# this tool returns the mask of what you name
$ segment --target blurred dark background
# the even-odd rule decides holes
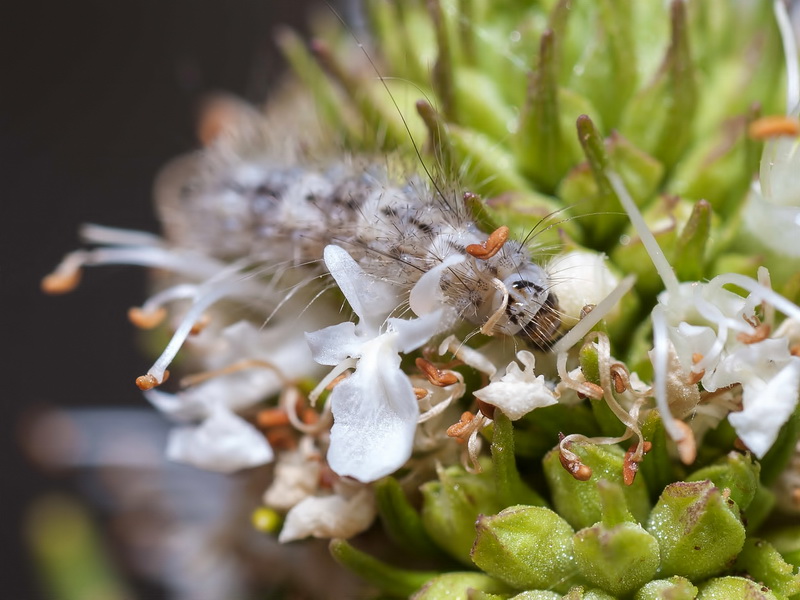
[[[256,103],[264,100],[284,66],[271,38],[276,25],[288,24],[303,31],[311,1],[241,0],[141,0],[125,2],[68,1],[6,3],[0,23],[0,188],[2,215],[0,270],[2,365],[2,491],[0,495],[0,520],[5,548],[0,578],[3,599],[49,599],[39,583],[25,543],[27,508],[34,499],[57,488],[76,494],[74,478],[69,472],[48,472],[34,466],[20,443],[32,418],[49,408],[108,406],[146,408],[146,403],[132,383],[136,375],[145,372],[150,361],[137,350],[133,329],[125,318],[127,308],[146,298],[144,272],[132,267],[106,267],[87,271],[79,288],[71,294],[51,298],[40,293],[39,282],[68,251],[78,248],[77,226],[85,222],[152,231],[159,230],[150,205],[151,180],[168,159],[195,147],[194,116],[198,101],[207,91],[228,90]],[[142,581],[132,583],[139,597],[162,598],[163,590]]]

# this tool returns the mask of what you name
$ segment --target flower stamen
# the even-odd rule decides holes
[[[509,236],[509,228],[506,226],[501,226],[489,235],[488,239],[478,244],[471,244],[466,247],[465,251],[472,256],[481,260],[486,260],[495,256],[506,242]]]
[[[443,371],[438,368],[432,363],[424,358],[420,357],[416,359],[415,363],[417,367],[426,377],[431,384],[440,387],[444,387],[458,383],[458,379],[452,371]]]

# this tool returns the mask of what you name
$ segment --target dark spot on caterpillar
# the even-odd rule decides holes
[[[516,280],[512,285],[513,288],[517,290],[529,289],[533,289],[537,294],[543,291],[542,287],[532,282],[525,280]]]

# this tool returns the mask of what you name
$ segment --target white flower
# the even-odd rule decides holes
[[[372,523],[376,515],[374,493],[370,487],[360,486],[353,490],[340,485],[337,493],[327,496],[310,496],[301,501],[289,511],[278,539],[283,543],[311,536],[319,538],[349,538],[367,529]]]
[[[505,374],[498,380],[494,381],[484,388],[473,392],[477,398],[500,409],[512,420],[517,420],[536,408],[553,405],[557,403],[554,392],[548,388],[542,375],[536,376],[534,373],[535,357],[530,351],[521,351],[516,354],[518,359],[524,366],[524,370],[514,361],[508,364]]]
[[[311,437],[305,436],[301,440],[298,448],[280,453],[275,469],[272,483],[264,495],[264,503],[268,506],[280,511],[288,511],[306,498],[315,494],[319,487],[319,481],[322,470],[322,458]]]
[[[273,451],[264,436],[253,426],[223,406],[217,405],[212,408],[209,417],[197,426],[186,426],[177,428],[170,432],[166,453],[169,459],[193,465],[200,468],[223,473],[231,473],[244,468],[258,466],[273,461]]]
[[[559,311],[575,321],[580,320],[583,308],[588,305],[595,306],[611,293],[619,283],[619,279],[611,272],[607,265],[607,257],[602,254],[592,252],[575,250],[558,256],[553,259],[548,267],[548,271],[555,274],[552,289],[558,299]]]
[[[410,458],[419,410],[416,398],[408,378],[400,368],[400,353],[412,351],[428,341],[439,329],[442,310],[437,310],[416,319],[385,318],[400,304],[395,287],[367,275],[346,251],[330,244],[323,252],[326,266],[359,319],[359,323],[345,322],[305,335],[314,358],[320,364],[335,366],[334,373],[356,366],[355,372],[335,386],[329,399],[334,420],[327,460],[332,469],[341,476],[350,476],[364,482],[373,481],[396,470]]]
[[[745,445],[759,458],[763,457],[775,441],[781,428],[793,414],[800,395],[800,358],[789,354],[787,339],[769,339],[757,343],[741,346],[722,360],[714,373],[713,384],[721,388],[736,382],[742,384],[743,411],[729,414],[728,419]]]

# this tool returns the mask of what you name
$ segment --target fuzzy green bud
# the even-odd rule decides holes
[[[563,596],[563,600],[616,600],[615,597],[602,590],[593,588],[592,589],[588,589],[582,586],[578,586],[571,588],[567,594]]]
[[[597,486],[601,495],[603,515],[603,521],[580,531],[574,537],[574,551],[577,563],[581,573],[588,582],[615,595],[626,595],[652,579],[659,566],[659,549],[657,540],[634,521],[625,508],[625,498],[621,487],[601,480]]]
[[[634,596],[634,600],[693,600],[697,597],[698,589],[688,580],[679,576],[674,576],[667,579],[654,580],[647,583],[638,590]]]
[[[699,594],[696,600],[728,600],[739,598],[750,600],[778,600],[777,596],[771,592],[769,588],[752,580],[741,577],[734,577],[724,577],[714,578],[701,585]]]
[[[724,497],[721,491],[709,481],[694,482],[678,482],[667,486],[651,514],[646,528],[659,542],[662,562],[660,572],[663,576],[678,574],[695,581],[714,575],[722,571],[735,559],[745,540],[745,531],[738,515],[738,508],[733,500]]]
[[[601,502],[597,484],[601,479],[622,485],[624,452],[617,446],[580,443],[571,443],[569,448],[593,473],[588,481],[578,481],[562,465],[558,446],[544,457],[544,470],[553,498],[553,503],[559,513],[575,528],[589,527],[601,520]],[[624,495],[627,507],[637,522],[645,522],[650,509],[650,502],[645,481],[640,473],[631,486],[624,486]]]
[[[721,490],[730,490],[730,497],[743,511],[747,509],[754,498],[759,484],[760,466],[749,454],[745,455],[738,452],[730,452],[727,456],[715,464],[698,470],[685,480],[690,482],[708,480]]]
[[[800,575],[796,567],[786,562],[778,551],[767,541],[751,538],[746,541],[742,550],[738,557],[734,568],[738,571],[743,571],[747,573],[755,580],[767,585],[778,595],[790,597],[800,594]]]
[[[566,521],[547,508],[526,506],[515,506],[505,509],[495,516],[480,516],[477,525],[477,535],[472,552],[472,559],[476,565],[488,574],[518,589],[553,589],[557,591],[566,591],[576,570],[573,552],[573,530]]]
[[[468,600],[473,598],[473,592],[480,591],[489,594],[508,592],[508,588],[496,580],[484,574],[472,572],[451,572],[440,575],[429,581],[412,596],[412,600],[437,600],[445,598],[449,600]]]
[[[439,479],[424,484],[421,488],[423,496],[422,521],[427,534],[446,552],[463,563],[471,565],[470,553],[475,537],[475,523],[479,514],[494,514],[501,508],[497,500],[494,476],[491,468],[485,468],[482,473],[475,474],[467,473],[463,468],[456,466],[439,470]]]

